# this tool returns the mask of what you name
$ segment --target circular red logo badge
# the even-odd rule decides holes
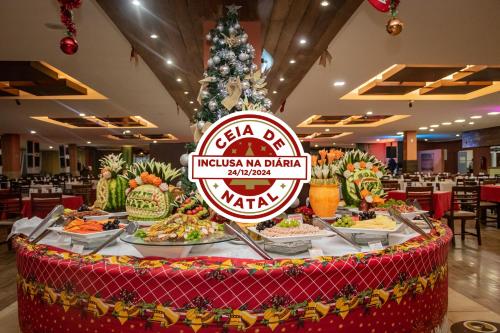
[[[298,195],[304,183],[310,181],[310,155],[305,153],[299,140],[293,131],[280,119],[270,114],[259,112],[243,111],[227,116],[214,123],[204,134],[197,145],[197,150],[189,157],[189,179],[197,184],[199,192],[212,209],[229,219],[241,222],[258,222],[270,219],[286,210]]]

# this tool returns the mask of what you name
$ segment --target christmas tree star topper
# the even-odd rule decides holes
[[[234,4],[232,4],[225,7],[228,9],[228,13],[231,14],[237,14],[237,11],[243,6],[238,6]]]

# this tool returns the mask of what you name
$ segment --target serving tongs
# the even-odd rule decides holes
[[[266,251],[261,248],[242,230],[240,226],[233,222],[229,223],[231,224],[226,223],[224,224],[224,228],[227,233],[231,234],[236,236],[253,250],[264,259],[267,260],[271,260],[273,259]]]
[[[429,227],[431,230],[435,227],[434,226],[429,218],[429,217],[426,212],[420,212],[419,215]],[[407,204],[413,205],[415,207],[419,210],[421,211],[423,210],[420,204],[417,199],[412,200],[414,201],[409,202],[409,200],[407,200]]]
[[[317,217],[313,220],[318,222],[322,227],[330,230],[335,233],[347,243],[360,252],[362,252],[362,248],[353,241],[345,234],[340,231],[329,223],[325,221],[321,218]]]
[[[56,205],[52,210],[39,224],[30,234],[27,239],[34,244],[38,243],[42,239],[51,232],[48,228],[56,224],[64,223],[63,219],[64,207],[61,205]]]
[[[432,238],[426,233],[426,232],[411,221],[408,219],[402,216],[400,212],[395,209],[391,207],[391,208],[388,209],[390,216],[408,226],[413,230],[428,239]]]

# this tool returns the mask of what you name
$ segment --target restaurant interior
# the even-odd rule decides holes
[[[343,332],[497,332],[500,328],[500,30],[500,0],[328,0],[4,0],[0,2],[0,319],[1,332],[237,332],[334,331]],[[277,217],[255,221],[256,228],[233,221],[206,201],[201,186],[187,175],[192,165],[188,157],[221,120],[241,111],[270,114],[288,126],[312,164],[310,180]],[[156,214],[155,223],[164,224],[194,214],[205,236],[217,222],[227,237],[205,251],[195,252],[196,242],[174,255],[165,252],[183,246],[139,246],[123,237],[128,233],[143,242],[158,240],[139,227],[155,228],[149,215],[136,225],[146,213]],[[295,220],[299,215],[300,225],[316,229],[316,218],[337,234],[332,238],[280,243],[267,239],[264,232]],[[87,222],[104,233],[120,229],[110,246],[97,248],[64,234],[71,227],[81,228]],[[359,234],[346,230],[368,219],[389,219],[400,231]],[[165,196],[168,207],[158,213],[133,195],[142,186],[151,186],[145,194]],[[64,207],[64,230],[43,231],[37,238],[36,232],[60,206]],[[270,183],[268,179],[235,182],[247,190]],[[109,219],[93,221],[82,212],[93,212]],[[254,156],[249,142],[245,157]]]

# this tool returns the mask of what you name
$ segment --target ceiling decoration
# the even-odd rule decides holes
[[[169,133],[165,134],[147,134],[135,133],[131,133],[129,134],[111,134],[104,136],[106,137],[113,140],[132,140],[155,141],[173,141],[178,140],[178,138],[172,134]]]
[[[32,119],[34,119],[50,123],[56,125],[74,129],[94,129],[103,128],[107,129],[118,128],[157,128],[157,126],[140,116],[107,117],[86,116],[78,117],[59,117],[37,116],[33,116]]]
[[[334,139],[338,138],[352,134],[352,132],[315,132],[311,133],[298,133],[297,135],[301,141],[318,141],[330,139]]]
[[[0,61],[0,99],[102,99],[106,99],[106,97],[52,66],[42,61]]]
[[[204,69],[203,54],[205,40],[204,23],[218,19],[226,5],[234,4],[243,6],[239,11],[240,21],[260,21],[262,47],[273,56],[274,63],[267,79],[269,92],[274,92],[267,95],[273,101],[273,109],[277,110],[282,103],[293,90],[328,46],[330,42],[363,1],[359,0],[331,0],[328,6],[321,6],[319,0],[257,0],[253,1],[233,0],[187,0],[183,1],[171,0],[142,0],[140,6],[134,6],[122,0],[96,0],[128,40],[134,49],[144,60],[185,113],[190,117],[198,106],[195,101],[200,87],[199,81],[202,77]],[[253,45],[258,50],[260,45]],[[307,41],[302,44],[301,39]]]
[[[321,115],[313,115],[298,125],[297,127],[318,127],[316,128],[325,127],[377,127],[392,122],[409,117],[409,115],[327,115],[329,116]]]
[[[375,100],[468,100],[500,91],[500,66],[476,65],[447,66],[443,65],[406,65],[398,64],[390,67],[375,77],[364,83],[341,98],[342,99]]]

